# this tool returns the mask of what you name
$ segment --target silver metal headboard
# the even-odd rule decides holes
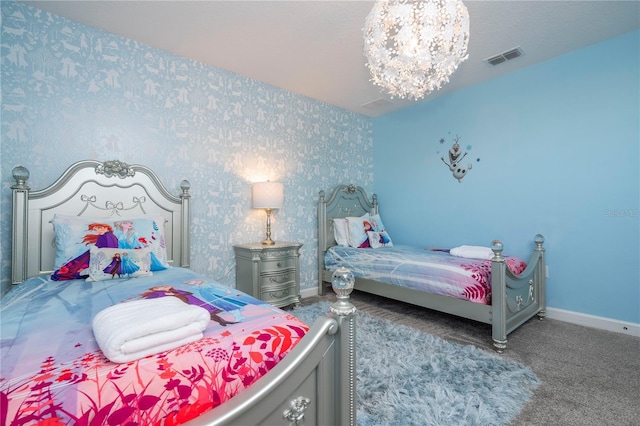
[[[377,197],[374,193],[370,202],[364,190],[362,187],[351,184],[349,185],[340,185],[335,187],[328,199],[325,198],[325,191],[319,191],[318,215],[319,239],[322,241],[321,250],[323,251],[336,244],[333,231],[333,218],[356,217],[364,215],[366,213],[375,214],[378,212]]]
[[[333,218],[356,217],[369,213],[373,215],[378,213],[377,195],[373,193],[371,202],[362,187],[352,184],[348,185],[340,185],[334,188],[328,199],[325,198],[325,191],[320,191],[317,209],[318,219],[318,268],[321,288],[324,271],[324,259],[326,250],[330,247],[336,245],[333,228]]]
[[[153,171],[143,165],[132,165],[116,160],[101,162],[93,160],[85,160],[73,164],[51,185],[41,190],[31,191],[27,184],[29,170],[22,166],[15,167],[12,173],[16,183],[12,186],[13,194],[12,265],[12,284],[18,284],[30,277],[52,272],[55,258],[55,238],[53,226],[50,222],[54,215],[58,214],[105,218],[117,216],[150,215],[161,215],[165,220],[165,236],[169,263],[176,266],[188,267],[190,263],[190,184],[186,179],[180,183],[181,193],[178,197],[171,194]]]

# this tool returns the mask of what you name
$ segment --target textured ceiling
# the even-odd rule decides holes
[[[30,5],[87,25],[99,28],[130,39],[248,77],[361,114],[377,116],[415,104],[411,101],[390,98],[370,82],[363,54],[362,27],[374,2],[367,1],[235,1],[25,1]],[[469,10],[470,20],[469,57],[452,77],[450,83],[427,99],[503,75],[510,72],[639,28],[640,16],[640,1],[468,1],[464,2]],[[494,67],[482,60],[518,46],[524,51],[523,56]]]

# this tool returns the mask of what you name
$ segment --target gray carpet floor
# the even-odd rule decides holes
[[[640,338],[581,326],[551,319],[540,320],[533,318],[508,336],[508,348],[502,355],[527,365],[537,374],[542,384],[511,425],[524,425],[601,426],[608,425],[625,426],[640,425]],[[355,291],[352,295],[352,302],[359,310],[419,329],[458,344],[475,346],[492,352],[491,326],[361,292]],[[336,300],[330,289],[327,295],[303,299],[303,306],[321,300]]]

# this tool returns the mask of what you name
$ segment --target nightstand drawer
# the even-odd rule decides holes
[[[262,288],[273,286],[283,285],[293,283],[295,284],[296,275],[296,271],[292,269],[284,272],[273,274],[261,274],[261,280]]]
[[[298,296],[295,288],[289,283],[282,285],[274,285],[263,287],[261,288],[260,299],[272,304],[279,306],[284,306],[289,304],[298,302]]]
[[[276,259],[266,260],[262,261],[262,273],[280,272],[285,269],[296,269],[296,258],[282,258],[280,259]]]

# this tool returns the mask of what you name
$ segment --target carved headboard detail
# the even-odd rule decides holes
[[[153,171],[143,165],[130,165],[118,160],[105,161],[85,160],[73,164],[51,185],[41,190],[32,191],[27,182],[30,174],[28,169],[22,166],[15,167],[12,172],[15,183],[12,187],[13,195],[12,260],[12,283],[17,284],[32,276],[52,272],[55,258],[54,230],[50,222],[55,214],[73,215],[100,218],[119,216],[161,215],[165,220],[165,234],[169,264],[188,267],[190,262],[190,183],[184,179],[180,184],[181,193],[175,196],[170,193]]]

